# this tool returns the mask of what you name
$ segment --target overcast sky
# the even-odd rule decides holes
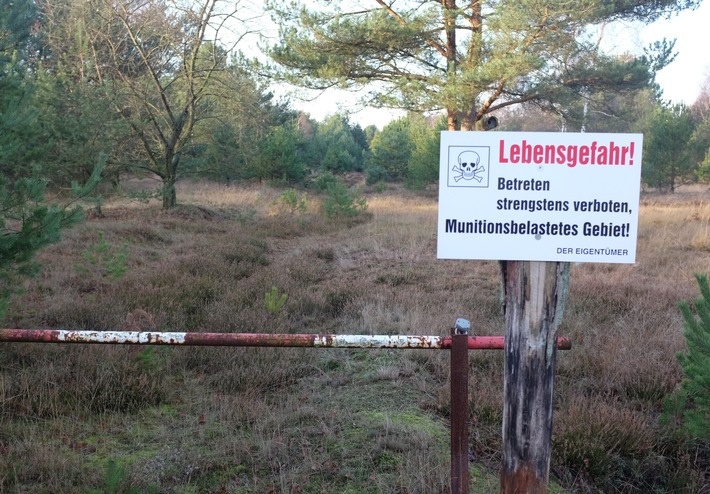
[[[657,80],[663,89],[665,98],[674,102],[684,102],[690,106],[697,98],[704,80],[710,76],[710,1],[704,0],[701,6],[693,11],[686,11],[668,20],[663,19],[649,26],[641,27],[625,26],[625,30],[629,33],[630,45],[640,51],[652,42],[663,38],[676,39],[675,51],[679,53],[674,62],[658,73]]]

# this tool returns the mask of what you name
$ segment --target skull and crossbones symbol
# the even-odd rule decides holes
[[[479,183],[482,181],[483,177],[478,175],[485,171],[485,167],[479,164],[480,162],[480,156],[475,151],[465,151],[458,155],[458,164],[454,166],[452,170],[459,174],[453,177],[457,183],[460,179],[469,180],[475,180]]]

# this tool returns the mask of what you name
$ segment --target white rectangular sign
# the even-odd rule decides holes
[[[524,260],[623,263],[635,263],[642,152],[642,134],[507,132],[458,132],[444,131],[441,135],[437,258],[452,259]]]

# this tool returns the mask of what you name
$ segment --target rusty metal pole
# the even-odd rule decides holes
[[[0,342],[31,343],[97,344],[148,345],[192,346],[273,347],[353,348],[386,349],[422,349],[439,350],[451,348],[452,336],[376,335],[297,334],[259,333],[220,333],[162,332],[72,330],[26,329],[0,329]],[[504,336],[476,336],[468,338],[468,350],[504,350]],[[570,338],[558,338],[557,345],[560,350],[570,350],[572,345]]]
[[[456,320],[452,337],[450,361],[451,371],[451,494],[469,494],[468,419],[468,349],[470,322],[460,318]]]

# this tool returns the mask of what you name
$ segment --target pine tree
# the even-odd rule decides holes
[[[619,92],[647,87],[653,80],[654,74],[673,59],[673,44],[663,40],[649,46],[645,55],[638,57],[618,57],[605,54],[590,33],[590,28],[616,21],[635,21],[648,22],[700,4],[697,0],[580,1],[552,2],[541,0],[472,2],[408,0],[392,2],[372,0],[351,5],[343,2],[301,2],[288,0],[271,0],[267,3],[280,27],[279,40],[268,52],[277,65],[274,70],[276,76],[296,85],[316,90],[338,87],[362,91],[366,105],[422,112],[446,110],[448,130],[483,129],[487,114],[513,105],[533,103],[557,114],[574,101],[593,103],[605,101],[599,95],[607,91]]]
[[[408,164],[412,154],[412,145],[410,137],[410,128],[411,124],[409,118],[403,117],[387,124],[373,139],[371,146],[371,153],[369,166],[370,172],[383,170],[388,180],[400,181],[404,179],[406,174]]]
[[[27,76],[30,63],[29,54],[35,40],[31,35],[31,26],[36,17],[32,1],[27,0],[20,0],[12,2],[4,2],[0,7],[0,172],[15,175],[21,175],[21,167],[27,165],[41,150],[42,146],[38,143],[34,124],[38,113],[31,103],[33,85]]]
[[[42,248],[59,240],[60,229],[75,223],[81,219],[81,213],[78,208],[68,209],[44,203],[44,194],[46,187],[46,181],[37,177],[17,179],[13,184],[7,177],[0,175],[0,321],[4,316],[10,296],[21,291],[23,279],[36,273],[39,267],[34,258],[36,253]]]
[[[59,240],[61,229],[81,220],[81,210],[77,207],[48,204],[44,197],[48,181],[32,172],[37,147],[33,137],[37,111],[30,106],[33,80],[27,75],[32,43],[31,27],[36,20],[34,12],[34,3],[29,0],[18,0],[0,5],[0,321],[4,316],[10,296],[21,291],[24,278],[36,273],[39,267],[35,259],[36,253],[44,247]],[[86,197],[98,183],[106,158],[101,156],[86,186],[74,186],[77,197]]]
[[[683,104],[676,104],[668,106],[661,106],[652,113],[644,135],[644,165],[642,171],[642,178],[647,185],[663,190],[674,192],[677,186],[694,178],[695,169],[702,158],[691,143],[696,127],[688,107]]]
[[[693,302],[694,312],[688,302],[681,302],[680,309],[684,318],[684,333],[688,348],[688,354],[679,353],[677,357],[683,371],[684,376],[679,393],[669,402],[672,406],[673,402],[686,406],[683,412],[684,427],[691,437],[710,441],[710,288],[707,275],[695,275],[702,295]]]
[[[432,122],[420,116],[416,117],[410,116],[411,121],[409,132],[412,145],[412,152],[408,164],[405,179],[405,186],[413,190],[422,189],[428,184],[436,182],[439,177],[440,131],[446,129],[446,121],[440,118],[438,122]]]

